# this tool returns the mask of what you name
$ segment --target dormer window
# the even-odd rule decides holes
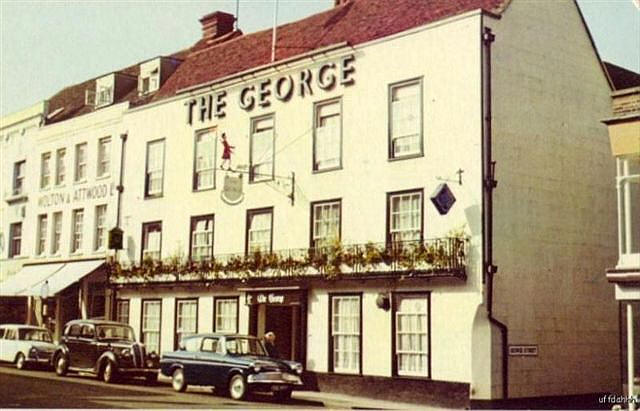
[[[139,91],[142,95],[156,91],[159,87],[159,69],[155,68],[145,76],[141,78],[141,86]]]
[[[97,97],[96,105],[99,106],[111,104],[113,101],[113,88],[111,87],[104,87],[104,86],[99,89]]]

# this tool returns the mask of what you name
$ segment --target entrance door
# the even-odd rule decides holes
[[[266,305],[265,326],[265,332],[271,331],[275,333],[276,337],[275,345],[282,359],[293,359],[292,354],[292,328],[294,327],[293,316],[293,310],[297,307],[287,306]]]

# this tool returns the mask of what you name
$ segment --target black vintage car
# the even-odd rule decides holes
[[[131,376],[142,376],[151,381],[156,381],[159,364],[159,356],[155,353],[146,354],[144,346],[136,341],[133,330],[129,325],[116,322],[99,320],[75,320],[66,324],[63,335],[52,357],[52,363],[58,375],[63,376],[69,371],[90,373],[95,375],[107,383],[115,381],[118,377]]]
[[[189,384],[193,385],[214,386],[217,391],[227,392],[234,399],[244,399],[251,392],[273,392],[275,397],[281,401],[290,398],[293,389],[303,385],[301,378],[303,369],[300,363],[269,358],[261,341],[252,336],[232,334],[199,334],[185,338],[178,351],[163,354],[160,363],[160,370],[163,375],[172,377],[172,384],[175,391],[183,392]]]

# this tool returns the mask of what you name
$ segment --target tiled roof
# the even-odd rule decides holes
[[[636,87],[640,87],[640,74],[630,70],[621,67],[608,62],[603,63],[612,82],[615,90],[620,90],[628,88]]]
[[[499,15],[510,0],[351,0],[342,5],[295,22],[277,27],[277,37],[276,60],[281,60],[314,50],[346,41],[352,46],[387,36],[441,19],[477,9],[483,9]],[[238,37],[203,50],[194,51],[154,97],[155,100],[171,96],[182,89],[205,83],[266,64],[271,63],[271,49],[272,29]]]
[[[497,14],[501,14],[511,0],[350,0],[341,5],[298,21],[277,27],[277,38],[276,60],[281,60],[331,45],[346,42],[351,45],[361,44],[442,19],[478,9],[482,9]],[[129,101],[132,107],[174,96],[179,90],[205,83],[270,63],[272,29],[244,35],[239,32],[233,32],[212,43],[198,40],[191,49],[178,52],[170,56],[184,61],[154,95],[139,97],[135,86],[131,91],[114,103]],[[49,99],[49,113],[63,107],[65,109],[47,121],[48,125],[94,111],[91,106],[85,105],[85,89],[95,89],[95,78],[88,81],[65,88]],[[139,63],[116,72],[139,76]]]

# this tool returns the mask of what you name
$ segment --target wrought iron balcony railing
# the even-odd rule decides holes
[[[109,277],[112,284],[164,282],[304,278],[348,278],[404,275],[430,277],[451,277],[466,278],[467,241],[461,238],[452,237],[418,241],[411,241],[388,243],[374,243],[347,245],[336,243],[327,247],[281,250],[268,253],[256,252],[249,254],[226,254],[216,255],[213,259],[202,261],[184,261],[175,257],[160,261],[146,261],[141,264],[121,265],[117,262],[109,264]]]

